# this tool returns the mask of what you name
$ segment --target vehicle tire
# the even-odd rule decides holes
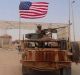
[[[35,71],[34,73],[34,70],[30,69],[23,65],[22,66],[22,75],[34,75]]]
[[[30,69],[25,66],[22,65],[22,75],[31,75],[31,73],[32,73]]]
[[[26,68],[26,67],[22,65],[22,75],[27,75]]]
[[[47,71],[39,71],[35,70],[33,75],[59,75],[59,70],[55,70]]]
[[[71,67],[66,67],[68,68],[61,68],[60,71],[60,75],[71,75]]]

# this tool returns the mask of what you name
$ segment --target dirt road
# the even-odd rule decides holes
[[[18,52],[19,51],[13,50],[8,50],[0,49],[0,75],[22,75],[21,70],[21,65],[19,59],[20,61],[20,56]]]
[[[8,50],[0,49],[0,75],[22,75],[22,73],[20,61],[20,55],[17,50]],[[77,64],[73,63],[72,66],[72,75],[80,75],[80,64]]]
[[[80,75],[80,64],[72,63],[72,75]]]

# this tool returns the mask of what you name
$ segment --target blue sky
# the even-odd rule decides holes
[[[59,22],[64,23],[68,23],[69,17],[68,19],[69,15],[69,0],[26,0],[29,1],[33,1],[31,2],[38,1],[45,1],[49,3],[48,15],[47,13],[46,17],[39,19],[35,20],[34,18],[34,20],[28,19],[24,20],[26,19],[21,19],[21,21],[32,22],[44,22],[57,23],[61,23]],[[19,21],[19,13],[17,12],[19,12],[18,8],[19,6],[20,0],[0,0],[0,20],[4,20],[15,21]],[[74,7],[73,5],[74,10],[74,14],[75,26],[75,30],[76,32],[75,31],[76,39],[79,39],[80,35],[80,20],[79,22],[80,18],[80,0],[75,0]]]
[[[38,1],[45,1],[49,3],[49,8],[47,16],[41,19],[36,20],[40,22],[40,21],[43,22],[41,21],[45,22],[43,21],[48,22],[58,22],[56,21],[62,22],[66,22],[68,19],[68,0],[27,0],[29,1],[33,1],[31,2]],[[19,3],[20,0],[4,0],[6,1],[2,0],[0,2],[0,20],[19,20],[19,15],[18,11]],[[25,21],[36,21],[34,20],[28,20],[28,19]]]

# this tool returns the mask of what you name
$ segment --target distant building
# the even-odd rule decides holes
[[[0,36],[0,48],[9,48],[11,46],[12,42],[12,37],[10,35],[6,34],[2,36]]]

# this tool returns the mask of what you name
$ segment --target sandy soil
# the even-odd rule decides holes
[[[0,49],[0,75],[22,75],[21,70],[21,65],[19,59],[20,61],[20,56],[18,52],[19,51],[13,50],[6,50],[2,49],[4,50]]]
[[[0,49],[0,75],[22,75],[21,65],[20,60],[21,57],[17,50],[8,50]],[[73,63],[72,66],[72,75],[80,75],[80,64],[77,64]]]
[[[72,63],[72,75],[80,75],[80,64]]]

